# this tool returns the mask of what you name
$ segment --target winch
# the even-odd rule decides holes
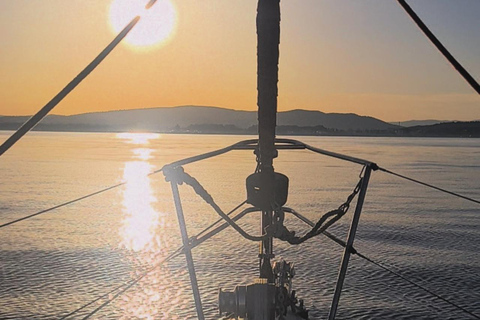
[[[220,315],[224,315],[228,318],[255,319],[274,319],[278,320],[289,319],[308,319],[308,312],[304,307],[303,300],[298,300],[295,295],[295,290],[292,290],[292,280],[295,274],[295,270],[292,263],[287,263],[282,259],[274,264],[272,271],[274,275],[274,283],[269,283],[267,279],[263,278],[255,279],[253,284],[241,286],[236,286],[233,291],[224,291],[219,288],[219,311]]]

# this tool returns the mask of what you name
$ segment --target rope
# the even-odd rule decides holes
[[[125,181],[108,187],[86,195],[66,202],[44,210],[38,212],[0,225],[0,228],[2,228],[31,218],[57,209],[91,197],[122,186],[129,182]],[[163,171],[163,167],[150,173],[146,176],[149,176]]]
[[[245,231],[237,224],[226,214],[223,211],[215,202],[213,198],[199,182],[193,177],[184,171],[183,166],[173,167],[169,166],[164,168],[164,174],[167,181],[173,181],[179,185],[184,183],[188,185],[193,188],[196,194],[198,195],[217,212],[218,215],[224,220],[241,235],[245,238],[251,241],[262,241],[268,238],[270,236],[268,234],[264,234],[260,236],[253,236],[249,234]]]
[[[402,7],[429,39],[444,56],[470,85],[479,95],[480,93],[480,86],[478,83],[468,72],[451,54],[436,37],[428,28],[410,6],[406,2],[405,0],[397,0]]]
[[[412,182],[431,188],[451,195],[470,201],[475,203],[480,204],[480,201],[448,190],[420,181],[400,174],[396,173],[384,168],[379,167],[378,170],[382,171],[389,174],[393,175]]]
[[[414,286],[441,300],[462,311],[468,314],[477,319],[480,319],[480,316],[477,315],[461,306],[460,306],[453,302],[445,298],[425,287],[407,278],[399,273],[394,271],[383,265],[375,261],[356,251],[352,252],[361,258],[369,262],[390,273],[400,278]]]

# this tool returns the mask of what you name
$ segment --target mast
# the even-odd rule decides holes
[[[257,86],[258,94],[257,98],[258,112],[258,121],[259,147],[257,155],[262,184],[265,188],[266,201],[271,204],[271,208],[267,209],[262,208],[262,216],[261,227],[263,233],[272,222],[274,199],[274,176],[273,159],[277,156],[277,152],[275,148],[275,133],[277,108],[279,47],[280,37],[280,0],[258,0],[256,25],[257,27]],[[273,282],[273,275],[270,260],[273,256],[273,239],[270,237],[261,243],[260,254],[260,277],[268,279],[268,282]]]

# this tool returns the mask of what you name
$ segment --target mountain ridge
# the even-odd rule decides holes
[[[184,105],[186,106],[161,107],[127,110],[121,110],[85,113],[67,116],[53,115],[47,116],[40,125],[59,126],[80,126],[95,127],[119,131],[137,130],[158,131],[170,130],[176,127],[187,127],[193,125],[233,125],[243,129],[253,126],[257,124],[257,111],[234,110],[213,106],[202,106]],[[383,130],[395,128],[396,126],[372,117],[358,115],[351,113],[346,114],[334,113],[325,113],[320,111],[297,109],[277,113],[277,125],[282,126],[322,126],[329,129],[338,130]],[[5,116],[0,118],[0,128],[17,123],[23,123],[29,116]]]
[[[226,134],[250,134],[254,135],[258,134],[257,113],[253,111],[234,110],[217,107],[185,106],[163,107],[128,110],[120,110],[79,114],[70,116],[56,115],[48,115],[34,130],[42,131],[85,132],[123,132],[127,131],[173,133]],[[337,136],[374,136],[397,137],[445,137],[480,138],[480,121],[463,122],[459,121],[440,123],[429,125],[405,127],[390,124],[368,116],[361,116],[351,113],[343,114],[297,109],[277,113],[277,135],[314,135]],[[0,130],[16,130],[31,116],[0,116]]]

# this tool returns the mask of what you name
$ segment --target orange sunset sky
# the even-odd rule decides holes
[[[480,120],[480,98],[437,51],[394,0],[282,0],[282,13],[278,110],[304,109],[344,113],[351,112],[375,117],[387,121],[399,121],[415,119]],[[66,115],[100,111],[182,105],[206,105],[242,110],[256,110],[256,37],[255,28],[256,0],[158,0],[170,2],[174,9],[174,27],[167,39],[152,46],[139,47],[124,42],[51,113]],[[1,44],[0,67],[0,115],[31,115],[46,103],[89,63],[116,36],[112,24],[118,17],[111,10],[112,0],[0,0],[0,34]],[[480,0],[408,0],[410,4],[445,45],[476,79],[480,82]]]

